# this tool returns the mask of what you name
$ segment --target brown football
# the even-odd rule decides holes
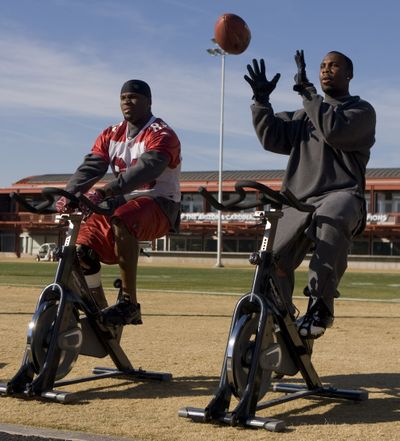
[[[240,17],[231,13],[225,13],[219,17],[215,25],[214,32],[214,37],[219,46],[226,52],[230,54],[235,54],[235,55],[243,53],[249,45],[251,38],[251,33],[249,28],[245,21]]]

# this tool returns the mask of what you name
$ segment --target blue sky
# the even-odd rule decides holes
[[[90,149],[97,135],[106,127],[121,120],[119,105],[119,93],[122,83],[128,79],[139,78],[148,81],[153,90],[153,113],[165,119],[175,130],[181,139],[183,152],[183,170],[217,170],[218,164],[220,109],[221,57],[211,57],[205,50],[211,46],[215,21],[221,13],[232,12],[243,17],[253,33],[250,45],[245,54],[226,56],[224,155],[224,170],[284,169],[288,157],[266,152],[260,146],[254,134],[250,116],[251,92],[243,79],[247,64],[254,58],[265,58],[268,72],[272,75],[279,71],[282,75],[271,101],[276,111],[301,108],[300,98],[292,89],[295,66],[293,58],[296,49],[304,49],[309,78],[318,86],[318,67],[325,53],[332,49],[342,51],[352,58],[355,66],[355,76],[351,83],[351,93],[360,96],[373,104],[378,116],[376,143],[368,167],[400,167],[398,129],[400,121],[399,28],[400,7],[396,0],[337,0],[333,2],[285,0],[281,1],[255,0],[130,0],[0,0],[0,130],[1,144],[0,187],[6,187],[26,176],[50,173],[72,173]]]

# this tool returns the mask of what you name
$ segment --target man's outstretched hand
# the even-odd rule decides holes
[[[304,58],[304,50],[297,50],[294,58],[297,66],[297,72],[294,78],[295,84],[293,87],[294,91],[301,93],[305,90],[306,87],[313,86],[308,79],[306,73],[306,64]]]
[[[255,59],[253,59],[253,67],[248,63],[247,67],[249,75],[244,75],[244,79],[248,82],[251,87],[253,91],[253,99],[259,101],[268,100],[270,95],[275,88],[278,81],[280,77],[280,73],[276,74],[271,81],[268,81],[266,77],[266,72],[264,59],[260,59],[260,63]]]

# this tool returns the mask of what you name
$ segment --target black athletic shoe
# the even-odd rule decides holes
[[[103,322],[107,325],[124,325],[128,324],[139,325],[143,323],[141,317],[140,304],[134,304],[122,297],[116,304],[102,310]]]
[[[309,301],[307,313],[296,322],[299,330],[299,334],[303,337],[311,339],[315,339],[321,336],[325,333],[325,330],[333,325],[334,317],[322,299],[313,296],[309,296]]]

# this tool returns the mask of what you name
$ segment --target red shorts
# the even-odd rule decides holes
[[[111,217],[93,213],[82,225],[78,235],[77,242],[79,244],[85,245],[95,250],[99,257],[100,261],[106,264],[113,264],[117,263],[117,257],[115,254],[115,240],[110,221],[113,217],[121,220],[132,234],[139,240],[152,240],[165,235],[170,231],[170,224],[167,217],[156,202],[152,198],[146,197],[141,197],[131,200],[116,209]]]

